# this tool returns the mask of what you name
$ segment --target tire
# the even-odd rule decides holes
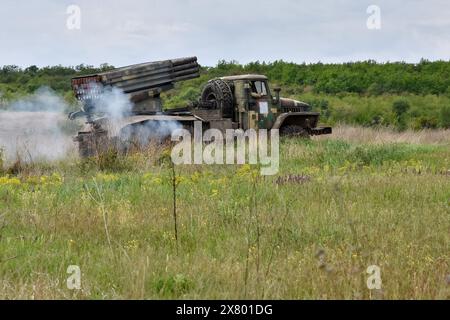
[[[107,140],[106,135],[103,133],[98,134],[90,132],[92,133],[87,133],[79,134],[77,138],[78,144],[78,149],[80,158],[87,158],[96,156],[100,153],[104,151],[110,144]]]
[[[219,79],[214,79],[216,80],[211,80],[207,83],[202,92],[201,98],[201,102],[214,102],[217,108],[222,110],[223,117],[229,118],[233,117],[234,109],[234,103],[232,86],[229,85],[226,81]]]
[[[287,125],[280,128],[280,135],[290,137],[298,137],[304,139],[310,139],[310,136],[306,129],[302,127],[299,125]]]
[[[78,149],[80,158],[87,158],[95,156],[95,153],[96,155],[94,143],[92,138],[92,134],[82,134],[77,137],[78,143]]]

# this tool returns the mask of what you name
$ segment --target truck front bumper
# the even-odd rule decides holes
[[[310,130],[310,134],[313,135],[317,135],[332,134],[332,128],[330,127],[317,127],[315,128],[311,128]]]

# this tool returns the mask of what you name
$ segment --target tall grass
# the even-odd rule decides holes
[[[95,298],[168,298],[211,299],[216,298],[333,299],[409,298],[427,299],[450,299],[450,291],[446,280],[449,274],[450,210],[450,143],[438,141],[434,144],[410,143],[403,141],[376,143],[349,135],[336,139],[332,137],[304,141],[292,139],[282,141],[280,174],[272,177],[257,177],[258,169],[251,166],[176,166],[177,243],[175,239],[173,212],[173,173],[170,167],[154,160],[149,161],[145,153],[128,155],[123,161],[133,165],[124,170],[98,170],[95,166],[81,169],[77,161],[41,165],[37,164],[26,174],[0,176],[0,209],[3,228],[0,232],[0,298]],[[367,268],[370,264],[381,267],[382,290],[376,293],[366,288]],[[80,265],[82,275],[80,292],[66,289],[67,266]],[[395,133],[383,133],[385,138]]]
[[[342,140],[357,143],[372,144],[395,143],[424,144],[430,144],[434,145],[439,144],[450,144],[450,129],[444,130],[432,130],[428,129],[418,130],[407,130],[400,132],[392,128],[372,128],[344,125],[346,124],[339,124],[333,127],[333,134],[330,136],[320,136],[319,139],[327,139]]]

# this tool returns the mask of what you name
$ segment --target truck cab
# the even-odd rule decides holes
[[[311,107],[306,103],[292,99],[280,98],[280,88],[274,88],[272,93],[267,76],[262,75],[248,74],[246,75],[228,76],[211,80],[205,87],[200,102],[200,106],[205,102],[209,109],[212,106],[223,111],[219,118],[223,119],[226,123],[221,123],[220,128],[263,129],[279,129],[281,134],[288,135],[297,135],[306,137],[312,135],[327,134],[331,133],[331,127],[318,127],[318,123],[320,114],[317,112],[311,112]]]

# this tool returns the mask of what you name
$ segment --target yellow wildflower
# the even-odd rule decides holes
[[[107,174],[99,173],[96,175],[96,179],[97,179],[104,182],[114,182],[118,180],[119,179],[116,175],[112,174]]]
[[[7,176],[0,177],[0,185],[13,186],[17,186],[21,184],[21,183],[20,179],[14,177],[10,178],[9,175],[5,175]]]
[[[161,184],[162,183],[162,179],[158,177],[156,177],[152,179],[152,182],[156,184]]]

